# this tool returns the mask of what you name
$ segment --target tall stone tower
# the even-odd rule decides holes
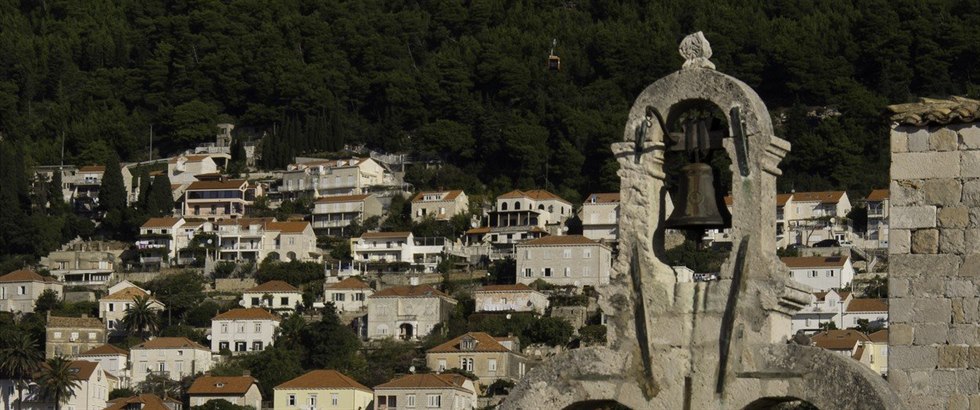
[[[891,156],[889,266],[889,382],[910,409],[970,409],[980,408],[980,284],[980,117],[980,102],[961,98],[941,100],[926,99],[919,103],[892,105]]]

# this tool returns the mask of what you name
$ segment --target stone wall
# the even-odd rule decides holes
[[[980,407],[980,311],[977,290],[980,285],[980,128],[978,123],[940,126],[927,124],[922,126],[895,125],[891,133],[890,235],[889,290],[889,383],[910,408],[923,409],[937,408],[962,409]]]

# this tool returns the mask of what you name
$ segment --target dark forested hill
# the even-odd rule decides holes
[[[973,1],[854,0],[850,1],[758,0],[577,1],[435,0],[431,1],[193,0],[0,0],[0,129],[6,150],[23,150],[25,165],[58,162],[64,136],[67,163],[103,162],[114,149],[125,160],[146,158],[150,125],[162,154],[211,138],[216,120],[306,137],[283,145],[271,138],[264,148],[268,165],[283,165],[291,155],[360,143],[389,151],[411,149],[420,157],[439,157],[452,164],[438,175],[412,175],[418,183],[492,190],[545,185],[573,200],[590,191],[615,189],[617,182],[608,146],[621,135],[627,109],[642,87],[681,65],[675,46],[684,35],[701,29],[712,44],[718,69],[747,81],[784,120],[781,133],[795,145],[780,184],[800,190],[839,187],[858,192],[886,183],[887,125],[880,114],[886,104],[923,96],[952,94],[977,96],[980,79],[980,3]],[[544,70],[552,39],[562,60],[562,72]],[[807,115],[811,106],[832,106],[842,114],[821,119]]]

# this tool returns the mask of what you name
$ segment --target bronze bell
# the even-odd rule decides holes
[[[673,212],[665,222],[665,227],[673,229],[712,229],[725,227],[725,220],[719,211],[714,189],[712,168],[708,164],[700,163],[691,163],[681,168],[684,175],[680,182],[680,187]]]

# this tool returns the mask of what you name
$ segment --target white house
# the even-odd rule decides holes
[[[420,192],[414,196],[411,202],[411,211],[413,220],[417,221],[421,221],[427,218],[446,221],[459,214],[467,213],[469,206],[468,196],[461,190],[450,190],[448,191],[438,191]]]
[[[788,222],[789,242],[795,244],[811,245],[826,239],[834,239],[842,241],[851,239],[852,227],[846,217],[852,208],[846,192],[842,191],[827,191],[825,192],[796,192],[792,194],[792,203],[785,216]]]
[[[566,200],[546,190],[534,190],[524,191],[516,190],[497,196],[495,209],[488,214],[489,232],[483,239],[498,247],[506,247],[522,241],[537,238],[549,233],[558,234],[566,220],[572,216],[572,204]]]
[[[140,255],[140,262],[144,264],[154,263],[159,264],[176,260],[178,249],[187,246],[186,236],[180,235],[180,228],[186,221],[180,217],[160,217],[148,219],[140,228],[140,235],[135,243]]]
[[[128,361],[130,352],[110,344],[105,344],[83,352],[76,356],[76,359],[99,363],[102,368],[120,380],[123,386],[128,386],[129,370]]]
[[[218,167],[216,161],[208,155],[182,155],[184,154],[169,159],[167,173],[172,184],[189,184],[198,180],[196,176],[204,174],[213,174],[218,172]]]
[[[543,315],[549,304],[549,300],[546,295],[533,289],[522,283],[510,285],[486,285],[481,287],[473,292],[476,312],[497,312],[501,311],[524,312],[535,312]]]
[[[316,248],[316,236],[310,223],[305,221],[277,221],[273,218],[237,218],[239,219],[223,220],[218,223],[217,232],[219,244],[218,252],[220,260],[227,261],[254,261],[258,263],[269,257],[277,260],[296,261],[315,261],[319,259],[319,254]]]
[[[598,286],[608,284],[612,264],[611,249],[606,245],[580,235],[569,235],[565,236],[546,236],[516,245],[517,283],[529,284],[539,279],[555,285],[588,286]]]
[[[375,410],[392,410],[404,408],[410,409],[415,408],[465,410],[477,409],[478,388],[473,381],[462,375],[453,373],[435,374],[408,374],[374,387],[375,399]]]
[[[579,213],[580,219],[582,223],[583,236],[596,241],[608,241],[613,242],[618,241],[619,229],[620,197],[620,193],[592,193],[583,203]]]
[[[381,202],[374,194],[356,194],[354,195],[328,196],[317,199],[313,206],[312,221],[313,228],[322,233],[334,236],[348,236],[349,226],[355,222],[362,222],[369,218],[382,215],[383,209]]]
[[[337,195],[351,195],[368,193],[372,187],[386,187],[397,186],[398,182],[394,175],[372,158],[364,158],[330,159],[313,159],[288,166],[286,171],[282,175],[282,182],[279,190],[288,196],[294,196],[304,193],[312,193],[315,197]]]
[[[812,257],[784,257],[780,259],[790,269],[792,278],[798,282],[812,288],[817,291],[827,291],[831,289],[839,289],[847,287],[853,279],[855,271],[848,256],[833,256],[827,257],[816,256]]]
[[[225,400],[237,406],[250,406],[256,410],[261,410],[262,396],[256,379],[250,376],[202,376],[196,378],[186,392],[191,407],[201,406],[212,400]]]
[[[843,327],[850,328],[858,326],[858,320],[866,320],[872,325],[888,326],[888,300],[875,298],[857,298],[850,301],[845,310],[843,316]]]
[[[261,351],[273,344],[281,319],[277,316],[262,308],[238,308],[219,314],[212,319],[211,343],[211,351],[217,353],[223,350],[227,350],[239,353]]]
[[[852,297],[850,292],[831,289],[825,292],[816,292],[810,295],[810,303],[802,309],[793,314],[791,320],[791,329],[793,335],[802,330],[805,333],[814,333],[819,331],[822,324],[833,322],[837,328],[842,328],[845,308]]]
[[[102,368],[99,363],[79,360],[71,362],[70,367],[78,386],[72,390],[74,394],[59,406],[64,409],[87,410],[101,410],[107,407],[109,392],[119,387],[118,380]],[[47,410],[55,408],[55,404],[51,398],[42,396],[41,386],[31,382],[23,392],[24,398],[22,405],[18,401],[17,390],[12,379],[0,379],[0,408],[6,409],[31,410]]]
[[[297,306],[302,305],[302,291],[286,282],[277,280],[273,280],[261,284],[257,286],[244,291],[242,296],[243,306],[247,308],[267,308],[276,311],[293,311]]]
[[[874,189],[867,197],[865,201],[867,212],[867,237],[869,244],[879,248],[888,248],[890,196],[890,191],[887,189]]]
[[[99,315],[105,324],[107,329],[111,333],[116,334],[126,331],[123,322],[126,310],[132,306],[137,298],[144,297],[149,297],[149,305],[152,310],[159,311],[165,310],[165,305],[155,298],[151,297],[148,291],[134,285],[124,288],[99,299]]]
[[[212,354],[208,348],[184,337],[158,337],[132,347],[130,351],[130,361],[132,368],[132,383],[138,383],[143,382],[149,374],[157,374],[178,382],[185,377],[209,371],[212,366]]]
[[[396,286],[381,290],[368,297],[368,337],[372,339],[382,339],[396,336],[403,340],[416,340],[429,334],[435,326],[447,320],[457,301],[446,294],[428,285],[415,285],[411,286]]]
[[[374,294],[374,290],[369,285],[365,283],[357,277],[349,277],[338,282],[324,284],[324,300],[334,304],[338,312],[354,312],[366,310],[368,297]]]
[[[32,270],[26,269],[20,269],[0,276],[0,311],[32,313],[37,300],[45,290],[51,290],[57,293],[59,301],[63,296],[63,284],[53,277],[43,276]]]
[[[447,242],[445,238],[431,237],[421,237],[417,238],[410,232],[367,232],[352,241],[351,251],[354,261],[361,262],[405,262],[419,267],[426,272],[434,272],[437,266],[442,260],[442,256]]]

